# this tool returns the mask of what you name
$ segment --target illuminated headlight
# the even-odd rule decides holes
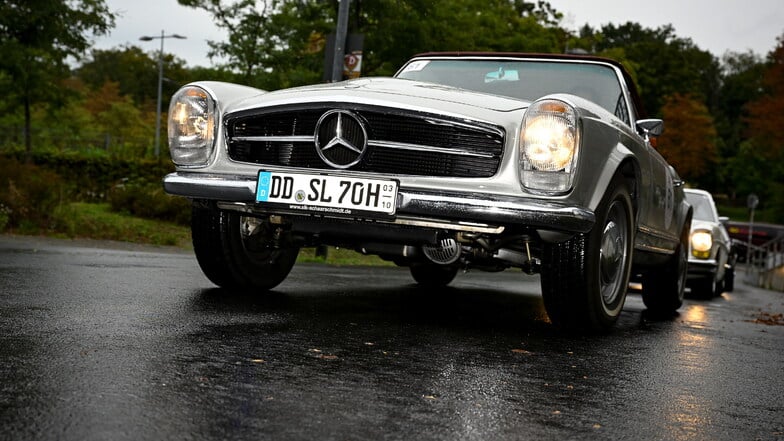
[[[579,140],[576,113],[573,107],[561,101],[553,100],[543,100],[532,104],[525,114],[520,135],[520,157],[521,177],[523,186],[534,191],[550,193],[562,193],[571,189],[577,162]]]
[[[215,132],[215,103],[211,96],[203,89],[193,86],[186,86],[179,90],[172,98],[169,109],[168,118],[168,133],[169,145],[172,161],[176,164],[182,166],[197,166],[206,165],[213,153]]]
[[[712,246],[712,236],[710,232],[706,231],[696,231],[691,234],[690,242],[691,240],[692,256],[699,258],[706,259],[710,257]]]

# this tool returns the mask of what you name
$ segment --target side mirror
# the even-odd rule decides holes
[[[647,142],[651,143],[652,145],[655,144],[655,138],[662,134],[664,125],[663,120],[659,119],[643,119],[636,122],[636,127],[638,132],[645,140]]]

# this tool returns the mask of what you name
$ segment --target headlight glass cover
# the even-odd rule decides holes
[[[181,166],[202,166],[207,164],[211,157],[214,149],[215,133],[215,102],[208,92],[197,86],[184,86],[172,98],[169,108],[168,119],[168,137],[171,156],[174,163]]]
[[[710,257],[713,242],[711,232],[703,230],[700,230],[692,232],[690,240],[691,241],[692,255],[698,258],[706,259]]]
[[[521,178],[524,188],[538,192],[552,194],[563,193],[571,189],[577,164],[579,141],[576,112],[573,107],[562,101],[547,99],[532,103],[523,119],[519,142]]]

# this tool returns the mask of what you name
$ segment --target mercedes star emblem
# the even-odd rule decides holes
[[[367,148],[368,140],[367,133],[363,123],[357,115],[347,110],[337,109],[329,111],[322,115],[316,126],[315,143],[317,152],[324,162],[334,168],[345,169],[357,164],[362,158]]]

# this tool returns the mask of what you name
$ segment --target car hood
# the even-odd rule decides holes
[[[713,222],[701,220],[694,219],[692,222],[691,227],[692,230],[696,230],[700,229],[713,231],[721,228],[721,225]]]
[[[438,84],[386,77],[374,77],[284,89],[256,95],[248,98],[233,102],[224,109],[228,112],[242,111],[260,107],[317,102],[350,102],[362,104],[381,105],[406,108],[420,108],[425,107],[450,113],[463,111],[471,113],[471,109],[479,109],[492,112],[513,112],[525,109],[530,103],[525,101],[480,93]]]

